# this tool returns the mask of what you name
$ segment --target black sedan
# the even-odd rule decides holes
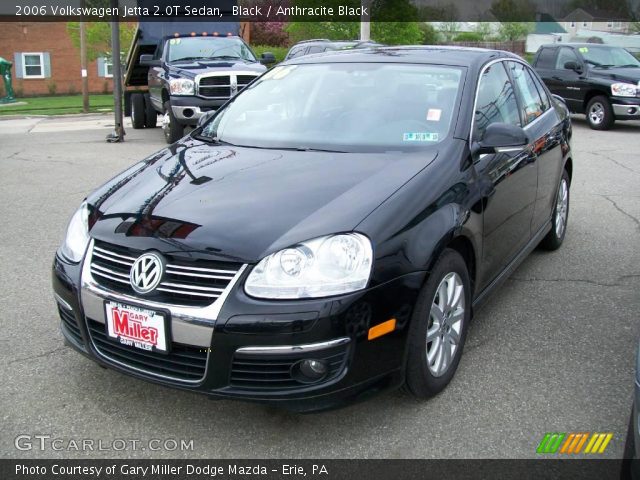
[[[106,367],[147,380],[215,396],[269,402],[300,411],[334,407],[377,391],[402,386],[418,397],[429,398],[446,387],[458,367],[473,311],[537,245],[556,250],[565,238],[573,164],[570,146],[571,125],[566,106],[550,93],[522,58],[503,52],[475,49],[396,47],[330,53],[287,61],[263,75],[187,137],[121,173],[89,195],[71,219],[64,242],[55,256],[52,281],[63,333],[69,345]]]

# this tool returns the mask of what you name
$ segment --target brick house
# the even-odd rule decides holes
[[[12,72],[13,86],[17,97],[25,96],[80,93],[82,86],[79,48],[75,47],[67,31],[67,24],[63,22],[0,22],[0,56],[13,63]],[[112,74],[110,62],[103,58],[89,63],[87,69],[89,89],[90,93],[108,93],[112,91]]]

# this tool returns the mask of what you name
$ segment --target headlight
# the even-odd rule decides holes
[[[78,210],[74,213],[68,225],[65,238],[61,248],[61,252],[66,258],[75,263],[79,262],[83,257],[89,241],[88,226],[88,222],[89,212],[87,204],[83,203]]]
[[[245,284],[245,290],[247,294],[255,297],[273,299],[292,299],[322,297],[348,293],[365,288],[369,280],[372,264],[372,246],[368,238],[358,233],[348,233],[316,238],[285,249],[270,255],[261,260],[251,272]]]
[[[187,79],[170,79],[170,91],[171,95],[194,95],[194,81]]]
[[[637,94],[637,89],[636,85],[631,84],[627,83],[615,83],[611,85],[611,91],[614,96],[631,97],[635,97]]]

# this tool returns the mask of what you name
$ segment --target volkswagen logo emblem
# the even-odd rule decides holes
[[[163,276],[164,264],[163,260],[158,254],[152,253],[145,253],[136,259],[130,270],[130,283],[134,291],[141,294],[145,294],[154,290],[159,284]]]

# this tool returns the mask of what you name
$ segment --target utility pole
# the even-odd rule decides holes
[[[84,21],[80,21],[79,27],[80,39],[81,72],[82,86],[82,93],[83,113],[89,113],[89,103],[88,80],[87,61],[86,38],[86,26]],[[81,6],[85,5],[83,0]]]
[[[368,11],[371,5],[371,0],[361,0],[361,5],[363,12],[361,16],[360,29],[360,41],[370,41],[370,11],[368,16],[364,14],[365,9]]]
[[[118,15],[114,13],[111,24],[112,63],[113,67],[113,84],[114,106],[114,132],[107,136],[107,141],[112,142],[123,142],[125,134],[123,123],[122,96],[122,78],[120,52],[119,25],[119,20]],[[111,0],[111,6],[117,13],[119,0]]]

